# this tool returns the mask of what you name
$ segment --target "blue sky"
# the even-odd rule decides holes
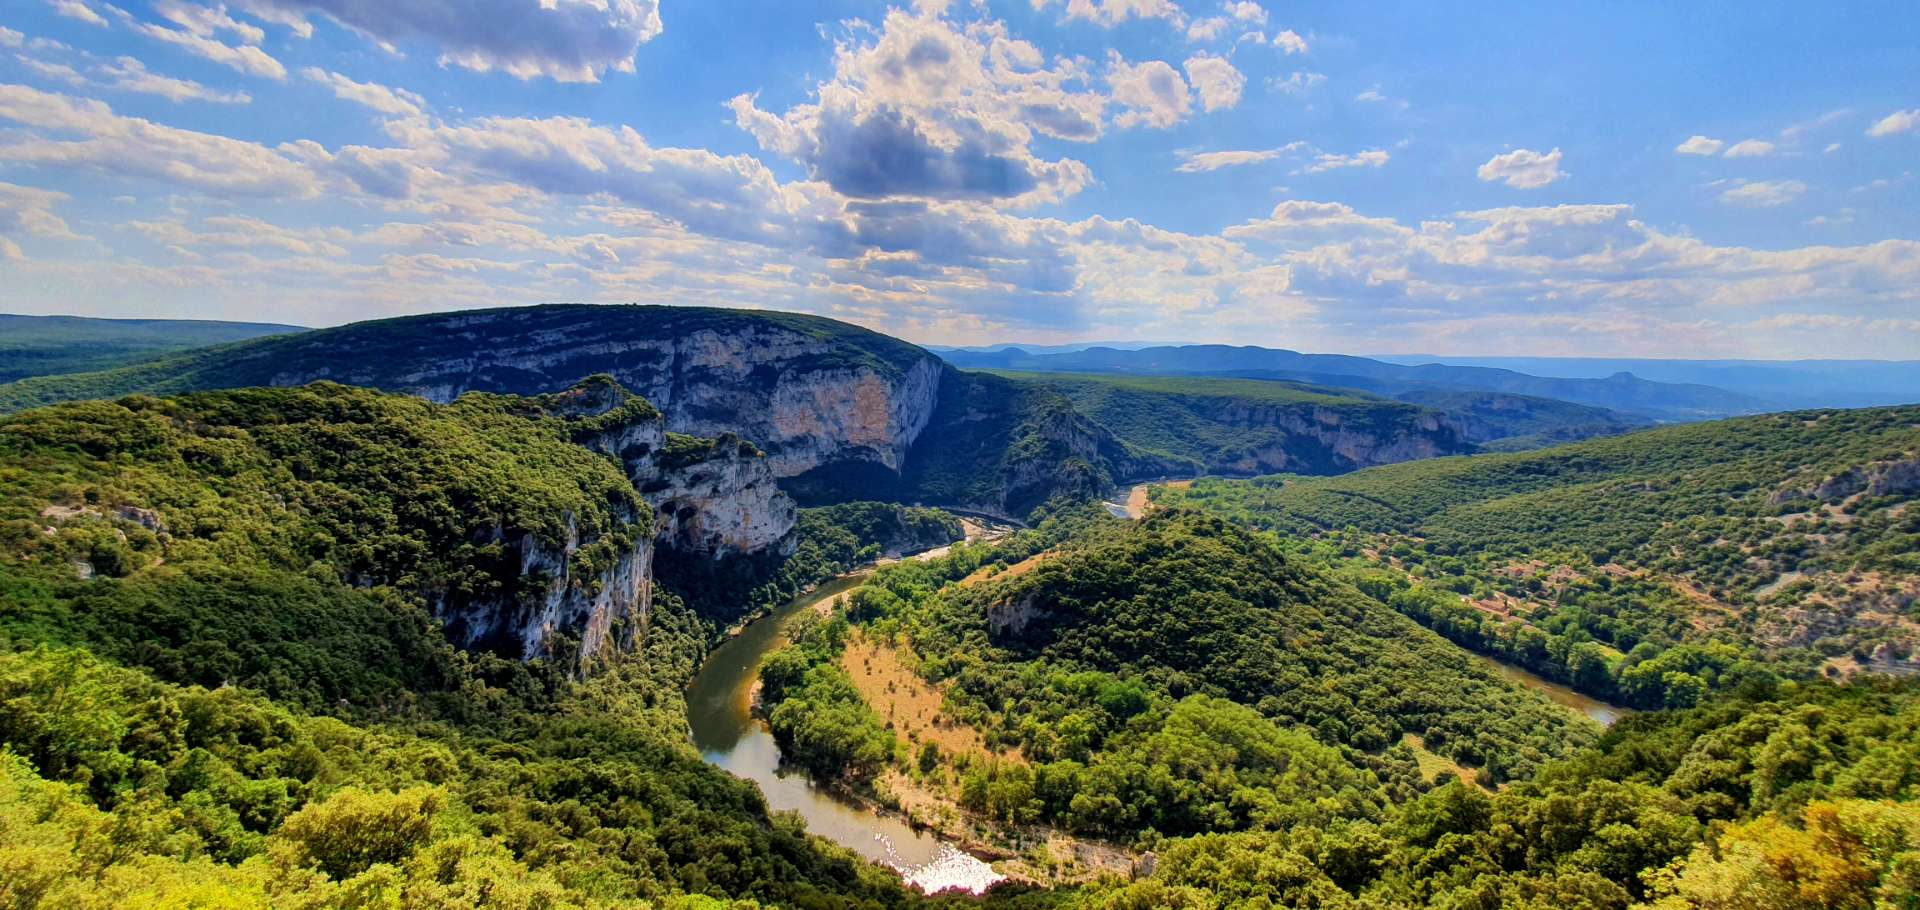
[[[1678,356],[1920,357],[1920,21],[1908,3],[1464,4],[1134,0],[875,3],[684,3],[670,0],[180,0],[17,0],[0,9],[0,311],[271,320],[317,325],[440,309],[564,300],[753,306],[824,313],[928,343],[1141,338],[1241,342],[1331,351]]]

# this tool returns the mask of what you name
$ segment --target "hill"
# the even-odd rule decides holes
[[[1097,497],[1121,480],[1214,470],[1332,472],[1388,461],[1468,450],[1463,442],[1422,408],[1350,393],[1257,383],[1135,383],[1093,396],[1093,378],[1042,382],[956,370],[921,348],[846,323],[800,314],[692,307],[553,305],[396,318],[204,348],[105,371],[41,377],[0,385],[0,412],[71,400],[242,387],[290,387],[323,379],[447,402],[470,390],[527,396],[557,392],[590,375],[604,374],[659,406],[669,430],[708,438],[731,432],[760,448],[780,484],[808,505],[876,498],[930,502],[1019,517],[1055,496]],[[1145,416],[1155,410],[1180,411],[1178,421]],[[1287,408],[1264,408],[1284,397]]]
[[[1652,420],[1605,409],[1552,399],[1493,392],[1418,390],[1398,394],[1396,399],[1440,411],[1459,428],[1462,435],[1486,451],[1515,451],[1622,433],[1653,425]]]
[[[1111,484],[1105,472],[1070,469],[1056,477],[1052,463],[1026,460],[1002,466],[1005,446],[981,461],[912,469],[913,481],[900,480],[917,442],[971,437],[976,417],[1002,429],[994,439],[1008,443],[1011,430],[1035,422],[1032,396],[993,396],[998,412],[967,406],[965,391],[978,383],[911,344],[834,320],[789,313],[690,307],[553,305],[396,318],[203,349],[112,371],[33,379],[0,387],[0,412],[65,400],[252,386],[287,387],[324,379],[448,402],[467,390],[530,395],[560,391],[588,375],[605,374],[659,405],[670,430],[702,436],[735,433],[764,449],[776,475],[815,502],[872,498],[873,494],[837,482],[848,477],[870,478],[897,496],[1019,512],[1059,492]],[[1075,447],[1113,445],[1109,439],[1075,440]]]
[[[194,320],[138,319],[105,319],[63,316],[32,316],[0,314],[0,384],[30,377],[104,370],[174,352],[265,336],[302,332],[304,328],[284,325]]]
[[[1346,355],[1305,354],[1288,350],[1218,345],[1185,345],[1126,350],[1095,348],[1057,354],[1035,355],[1016,349],[987,352],[947,352],[948,361],[965,368],[1061,372],[1112,372],[1153,375],[1209,375],[1296,381],[1394,396],[1411,391],[1430,390],[1494,392],[1567,401],[1663,421],[1700,420],[1767,410],[1765,401],[1704,385],[1650,382],[1625,372],[1598,379],[1548,378],[1494,368],[1429,364],[1411,366]]]
[[[295,389],[251,389],[61,405],[0,420],[0,759],[0,889],[16,901],[144,902],[150,906],[389,906],[706,907],[693,893],[819,908],[899,906],[911,899],[896,879],[806,836],[793,820],[771,817],[759,792],[704,763],[686,742],[682,687],[710,634],[671,591],[655,590],[646,577],[656,517],[612,451],[587,447],[659,422],[650,404],[634,397],[582,410],[603,384],[544,399],[472,394],[449,404],[322,383]],[[826,548],[856,551],[878,543],[843,534]],[[888,515],[865,509],[865,523],[886,532]],[[575,653],[594,657],[579,678]]]
[[[1920,518],[1910,505],[1920,493],[1920,406],[1861,410],[1797,412],[1657,429],[1532,452],[1443,459],[1378,468],[1336,478],[1274,478],[1247,482],[1201,481],[1188,490],[1161,490],[1162,501],[1206,506],[1225,516],[1319,543],[1321,555],[1361,569],[1385,570],[1373,592],[1465,644],[1499,654],[1548,675],[1633,704],[1691,703],[1696,685],[1734,685],[1739,664],[1750,658],[1843,674],[1861,667],[1910,670],[1920,631],[1910,610],[1920,592]]]
[[[1314,820],[1379,818],[1387,806],[1419,792],[1421,775],[1410,740],[1499,781],[1524,776],[1593,738],[1598,728],[1515,686],[1441,638],[1250,532],[1200,512],[1162,509],[1137,524],[1096,520],[1056,538],[1041,556],[967,551],[944,560],[888,567],[850,597],[845,613],[856,627],[900,648],[927,683],[946,692],[948,721],[979,731],[987,744],[1016,751],[1022,759],[981,766],[980,756],[951,755],[947,777],[957,802],[1004,823],[1046,822],[1079,833],[1130,838],[1148,830],[1169,834],[1285,827]],[[846,725],[845,687],[833,668],[845,635],[825,627],[792,655],[771,660],[763,674],[775,729],[795,760],[835,777],[859,766],[859,757],[815,752],[873,737],[824,735],[816,725]]]
[[[1601,378],[1623,371],[1658,382],[1704,384],[1760,399],[1774,408],[1862,407],[1920,403],[1920,360],[1713,360],[1559,357],[1459,357],[1424,355],[1393,355],[1376,359],[1410,365],[1429,363],[1509,369],[1545,377]]]
[[[1061,393],[1082,413],[1130,446],[1188,466],[1182,473],[1251,474],[1281,472],[1329,475],[1378,464],[1470,451],[1472,447],[1444,415],[1425,408],[1352,391],[1292,383],[1218,378],[1003,372],[1007,379]]]

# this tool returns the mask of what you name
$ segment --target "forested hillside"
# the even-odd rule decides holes
[[[1479,392],[1526,396],[1564,401],[1667,421],[1709,419],[1766,410],[1764,400],[1705,385],[1648,381],[1625,371],[1602,378],[1556,378],[1494,368],[1427,363],[1407,365],[1351,355],[1304,353],[1281,349],[1210,344],[1156,346],[1130,350],[1097,347],[1067,352],[1030,354],[1017,348],[988,352],[951,351],[945,355],[949,361],[966,368],[1054,372],[1093,372],[1137,375],[1224,377],[1294,381],[1392,396],[1414,391]]]
[[[1376,464],[1472,451],[1466,436],[1437,411],[1352,391],[1294,383],[1236,379],[1005,372],[999,376],[1066,396],[1074,408],[1127,444],[1176,465],[1182,474],[1339,473]]]
[[[1643,706],[1693,703],[1704,689],[1733,683],[1753,659],[1795,671],[1909,670],[1920,633],[1913,606],[1920,591],[1920,518],[1909,505],[1920,492],[1920,407],[1790,413],[1654,430],[1534,452],[1397,465],[1340,477],[1198,482],[1188,489],[1159,491],[1160,502],[1198,504],[1238,521],[1280,532],[1302,553],[1346,566],[1362,588],[1468,647],[1493,653],[1600,695]]]
[[[1195,511],[1158,512],[1137,526],[1082,516],[998,551],[967,550],[943,560],[888,567],[852,595],[845,612],[859,632],[910,655],[919,675],[944,691],[951,718],[980,731],[989,750],[1017,752],[1020,761],[970,761],[963,755],[944,772],[963,805],[1011,823],[1045,822],[1076,832],[1131,840],[1150,830],[1167,835],[1289,826],[1307,820],[1376,818],[1423,787],[1415,747],[1477,770],[1488,784],[1529,775],[1593,738],[1598,729],[1509,684],[1444,640],[1249,532]],[[898,752],[862,711],[837,662],[847,632],[828,625],[764,671],[775,730],[799,761],[831,775],[876,776]],[[915,758],[922,777],[941,763]],[[1056,543],[1022,558],[1050,535]]]
[[[185,350],[260,337],[305,331],[296,326],[213,321],[150,319],[99,319],[65,316],[27,316],[0,314],[0,384],[37,376],[105,370]]]
[[[575,595],[599,607],[622,576],[606,571],[650,536],[648,510],[615,461],[570,440],[650,405],[636,398],[611,419],[556,416],[558,402],[480,395],[448,405],[326,384],[291,390],[249,390],[71,404],[0,421],[0,858],[5,906],[398,906],[491,907],[712,906],[674,895],[750,897],[794,907],[898,906],[909,898],[896,878],[806,836],[794,820],[770,817],[756,790],[704,764],[686,743],[681,688],[712,634],[671,591],[654,591],[644,610],[603,617],[625,641],[579,679],[570,650],[593,619],[560,613],[535,659],[496,654],[485,637],[456,650],[452,613],[491,604],[509,613]],[[952,534],[948,519],[868,506],[854,527],[805,537],[812,572],[829,571],[883,542],[864,534]],[[557,562],[529,564],[525,556],[553,547]]]

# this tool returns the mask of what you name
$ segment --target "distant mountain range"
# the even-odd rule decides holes
[[[955,366],[980,369],[1202,376],[1296,381],[1363,391],[1391,397],[1445,391],[1491,392],[1561,400],[1666,422],[1708,419],[1780,409],[1767,399],[1698,383],[1655,382],[1623,370],[1602,378],[1543,377],[1502,368],[1437,364],[1408,365],[1349,355],[1308,354],[1282,349],[1217,345],[1185,345],[1126,350],[1099,348],[1040,355],[1016,347],[992,352],[949,351],[942,355]]]
[[[1374,359],[1399,364],[1414,365],[1431,363],[1513,370],[1543,377],[1598,378],[1627,371],[1641,378],[1661,382],[1705,384],[1758,398],[1780,407],[1858,407],[1920,403],[1920,360],[1891,361],[1875,360],[1685,360],[1597,358],[1515,357],[1448,357],[1420,354],[1379,356]]]

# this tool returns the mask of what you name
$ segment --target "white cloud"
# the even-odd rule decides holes
[[[1838,151],[1842,148],[1842,144],[1838,142],[1833,142],[1826,146],[1823,151],[1824,154],[1831,154]]]
[[[1171,0],[1066,0],[1066,14],[1068,19],[1080,19],[1110,28],[1132,19],[1161,19],[1177,26],[1184,26],[1186,21],[1185,13]],[[1034,7],[1039,10],[1049,5],[1053,0],[1033,0]]]
[[[1321,73],[1306,71],[1294,71],[1284,78],[1268,77],[1265,82],[1269,90],[1292,95],[1301,95],[1324,83],[1327,77]]]
[[[1148,61],[1130,65],[1115,52],[1110,52],[1107,80],[1113,101],[1125,110],[1113,120],[1120,127],[1143,126],[1160,129],[1169,128],[1187,117],[1192,107],[1187,84],[1178,71],[1163,61]]]
[[[271,21],[291,24],[310,33],[309,16],[325,17],[388,48],[419,41],[438,48],[441,62],[481,72],[502,71],[522,80],[542,76],[565,82],[595,82],[607,71],[632,72],[638,47],[662,32],[657,0],[410,0],[384,3],[365,0],[236,0],[236,7]]]
[[[94,26],[105,27],[109,25],[108,21],[97,13],[83,0],[49,0],[50,5],[59,15],[81,21]]]
[[[1299,147],[1299,142],[1284,147],[1264,150],[1227,150],[1208,152],[1193,152],[1184,154],[1182,163],[1174,169],[1183,173],[1210,172],[1224,168],[1257,164],[1275,159]]]
[[[412,92],[372,83],[359,82],[338,73],[333,73],[317,67],[307,67],[300,72],[307,80],[327,86],[337,98],[359,104],[380,113],[396,116],[422,116],[426,104],[424,99]]]
[[[250,142],[169,127],[138,118],[119,116],[102,102],[43,92],[23,86],[0,85],[0,119],[69,138],[53,139],[38,136],[0,133],[0,162],[84,171],[122,177],[160,181],[181,188],[229,195],[301,197],[316,195],[320,185],[302,158],[314,156],[318,146],[294,144],[273,149]]]
[[[1920,129],[1920,108],[1893,112],[1875,122],[1866,132],[1868,137],[1879,138],[1911,132]]]
[[[1265,25],[1268,19],[1267,11],[1258,3],[1253,0],[1228,0],[1223,6],[1223,10],[1229,15],[1238,20],[1256,25]]]
[[[1733,145],[1725,150],[1724,157],[1729,158],[1754,157],[1761,157],[1769,155],[1775,151],[1776,147],[1773,143],[1758,139],[1747,139]]]
[[[1479,167],[1477,174],[1480,180],[1488,182],[1503,182],[1516,189],[1538,189],[1561,179],[1566,175],[1558,169],[1563,155],[1558,147],[1545,154],[1523,148],[1495,156]]]
[[[69,65],[41,60],[23,55],[16,55],[16,59],[23,67],[45,79],[63,82],[76,87],[86,86],[89,80],[81,73]]]
[[[1223,35],[1231,25],[1231,21],[1222,15],[1194,20],[1187,28],[1186,36],[1188,41],[1197,43],[1214,41]]]
[[[177,103],[191,100],[227,104],[247,104],[252,98],[244,91],[221,91],[209,88],[197,82],[165,76],[151,72],[137,59],[123,56],[111,63],[103,64],[98,68],[99,72],[111,78],[107,85],[108,89],[155,95]]]
[[[21,32],[0,26],[0,47],[18,48],[24,43],[24,36]]]
[[[69,199],[66,194],[0,182],[0,260],[25,260],[25,254],[12,238],[22,236],[31,236],[68,240],[79,239],[53,210],[54,206]]]
[[[1304,54],[1309,50],[1307,43],[1301,36],[1291,30],[1282,30],[1273,38],[1273,44],[1283,50],[1287,55]]]
[[[346,257],[349,251],[340,244],[350,239],[350,232],[339,228],[291,229],[250,216],[238,215],[217,215],[201,219],[201,229],[194,229],[180,221],[133,221],[126,224],[127,228],[155,242],[180,250],[191,248],[242,249],[260,248],[275,249],[292,255]]]
[[[192,34],[210,38],[223,31],[234,35],[242,44],[259,45],[265,40],[265,32],[258,27],[235,19],[228,15],[224,7],[208,7],[176,0],[158,0],[152,7],[157,14]]]
[[[1787,204],[1797,199],[1807,191],[1807,184],[1797,180],[1743,182],[1724,191],[1719,196],[1722,202],[1751,207],[1775,207]]]
[[[1321,152],[1313,162],[1302,169],[1302,173],[1319,173],[1337,169],[1354,168],[1381,168],[1390,161],[1390,154],[1384,150],[1372,149],[1348,155]]]
[[[1245,76],[1236,69],[1226,58],[1202,53],[1188,58],[1183,65],[1189,80],[1200,97],[1203,109],[1207,112],[1234,107],[1240,101],[1246,82]]]
[[[1084,60],[1060,59],[1050,65],[1035,46],[1008,36],[1003,23],[976,24],[963,33],[948,21],[891,10],[878,30],[860,23],[836,47],[833,77],[817,85],[814,102],[795,106],[779,116],[759,109],[752,95],[736,96],[729,104],[738,125],[752,134],[762,147],[804,163],[812,176],[846,195],[869,199],[897,196],[1027,203],[1064,198],[1091,182],[1091,171],[1075,159],[1044,160],[1031,150],[1035,134],[1085,143],[1102,135],[1109,98],[1090,87],[1094,77]]]
[[[195,55],[247,74],[278,80],[285,79],[286,70],[280,62],[258,47],[247,45],[229,45],[211,36],[185,30],[169,28],[153,23],[137,23],[132,26],[134,30],[151,38],[177,46]]]
[[[1675,147],[1674,151],[1679,154],[1699,156],[1712,156],[1719,153],[1725,146],[1724,141],[1697,134]]]

